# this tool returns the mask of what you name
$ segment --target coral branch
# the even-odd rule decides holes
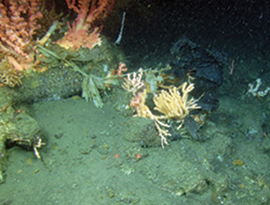
[[[57,44],[67,49],[72,48],[77,50],[81,47],[87,47],[91,49],[96,45],[101,45],[102,42],[100,37],[100,33],[102,26],[99,27],[95,25],[97,21],[101,21],[105,18],[107,13],[111,10],[115,0],[100,0],[96,1],[92,0],[79,0],[76,7],[76,0],[66,0],[69,9],[73,9],[78,15],[75,21],[73,22],[72,27],[68,24],[69,28],[68,32],[66,32],[64,37],[56,42]]]
[[[163,115],[154,115],[145,103],[147,93],[146,89],[135,98],[133,98],[133,102],[132,106],[136,109],[137,113],[135,116],[153,119],[157,129],[161,138],[161,145],[164,149],[164,144],[168,144],[166,136],[171,136],[167,128],[171,126],[161,121],[166,120],[176,119],[180,124],[176,129],[180,129],[183,123],[186,116],[189,115],[190,111],[194,109],[200,109],[200,106],[197,105],[197,98],[196,100],[192,98],[188,100],[188,95],[194,88],[194,84],[190,84],[188,85],[185,81],[179,88],[175,87],[172,88],[167,91],[162,90],[160,94],[155,95],[153,99],[155,105],[154,110],[159,111]],[[177,90],[181,87],[182,94]]]
[[[11,57],[14,68],[21,71],[24,70],[28,70],[30,66],[28,65],[34,62],[35,43],[33,39],[33,35],[35,34],[35,30],[41,26],[37,22],[42,16],[41,12],[39,12],[39,7],[43,0],[23,0],[19,1],[15,0],[5,0],[7,1],[0,0],[0,14],[1,12],[0,21],[0,51],[6,54]]]
[[[129,92],[133,92],[132,93],[134,97],[138,91],[144,87],[144,83],[142,81],[143,70],[141,67],[138,71],[138,76],[136,72],[135,73],[134,71],[131,79],[131,73],[127,74],[127,78],[124,79],[124,83],[123,83],[122,87]]]

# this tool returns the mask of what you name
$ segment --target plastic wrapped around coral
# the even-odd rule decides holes
[[[92,100],[94,103],[96,107],[101,108],[103,107],[103,103],[101,97],[99,93],[99,90],[104,90],[106,89],[106,85],[117,85],[118,83],[118,76],[114,76],[102,78],[92,75],[88,75],[87,77],[85,73],[85,77],[82,83],[82,87],[83,91],[82,96],[83,97],[87,100],[86,101]]]
[[[82,96],[83,97],[87,100],[86,101],[92,100],[94,103],[96,107],[103,107],[103,103],[98,89],[105,90],[106,87],[105,86],[101,78],[94,76],[90,75],[86,77],[85,77],[82,83],[82,87],[83,91]]]

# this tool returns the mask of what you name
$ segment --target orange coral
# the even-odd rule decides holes
[[[73,9],[78,15],[76,19],[73,23],[72,27],[68,24],[69,28],[68,32],[66,32],[65,36],[61,39],[57,41],[57,44],[67,49],[72,48],[77,50],[81,47],[87,47],[91,49],[96,45],[101,45],[100,33],[102,26],[100,27],[95,26],[96,22],[101,20],[105,18],[107,13],[106,12],[110,11],[113,5],[115,0],[78,0],[78,6],[75,5],[77,1],[73,0],[66,0],[68,5],[69,9]]]
[[[130,102],[130,107],[134,107],[136,109],[134,110],[139,110],[141,108],[142,100],[143,100],[142,97],[142,93],[144,92],[138,92],[137,95],[133,96]]]
[[[42,14],[39,11],[39,7],[42,1],[43,0],[23,0],[19,1],[15,0],[5,0],[7,1],[0,0],[0,14],[1,12],[0,21],[0,51],[4,53],[9,56],[9,61],[13,64],[14,68],[20,71],[24,70],[28,70],[31,66],[30,64],[34,62],[35,46],[35,41],[33,40],[33,36],[36,32],[35,30],[41,26],[37,22],[38,19],[42,18]]]

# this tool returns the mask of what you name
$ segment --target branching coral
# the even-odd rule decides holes
[[[145,103],[147,93],[145,89],[143,93],[139,94],[141,98],[140,105],[136,110],[138,114],[134,116],[136,116],[153,119],[158,130],[159,134],[161,138],[161,144],[164,149],[164,144],[168,144],[166,136],[172,136],[167,129],[163,129],[162,127],[168,128],[171,126],[161,121],[166,120],[175,119],[180,122],[180,124],[177,129],[181,127],[185,117],[189,114],[191,110],[200,108],[196,102],[199,101],[192,98],[188,100],[188,95],[194,88],[194,84],[190,84],[188,85],[185,81],[179,88],[175,87],[172,88],[168,91],[162,90],[160,94],[154,96],[155,109],[164,115],[154,115]],[[182,94],[177,90],[181,87]]]
[[[22,76],[22,72],[19,71],[14,69],[12,64],[5,58],[0,62],[0,82],[7,85],[11,87],[13,87],[17,85],[21,85],[22,84],[21,80]]]

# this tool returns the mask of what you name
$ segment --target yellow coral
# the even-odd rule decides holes
[[[162,90],[160,94],[154,96],[155,109],[164,115],[154,115],[150,110],[146,104],[145,106],[145,101],[147,92],[145,89],[141,96],[141,104],[138,110],[136,116],[153,119],[158,130],[159,134],[161,138],[161,144],[164,149],[164,143],[168,144],[166,136],[172,136],[167,129],[163,129],[160,127],[165,127],[167,128],[171,126],[161,121],[162,120],[177,119],[180,123],[177,129],[181,127],[185,117],[189,114],[190,110],[197,109],[201,108],[195,102],[199,101],[192,98],[188,100],[188,95],[194,88],[194,84],[190,84],[188,85],[185,81],[179,88],[175,87],[169,89],[169,91]],[[181,88],[182,94],[177,90]]]
[[[195,103],[198,101],[192,98],[188,101],[188,93],[192,91],[194,88],[194,84],[190,84],[188,85],[185,81],[180,87],[182,91],[182,96],[181,93],[177,90],[180,88],[175,87],[171,88],[168,92],[164,90],[162,90],[160,94],[155,96],[154,97],[154,101],[156,106],[154,109],[164,114],[163,116],[159,116],[159,119],[176,119],[180,121],[184,121],[182,120],[188,115],[190,110],[201,108]],[[177,129],[181,128],[181,123],[178,128]]]
[[[11,63],[5,58],[4,57],[0,63],[0,82],[5,84],[11,87],[13,87],[17,85],[21,85],[22,84],[21,80],[22,76],[22,72],[15,70],[12,63]]]

